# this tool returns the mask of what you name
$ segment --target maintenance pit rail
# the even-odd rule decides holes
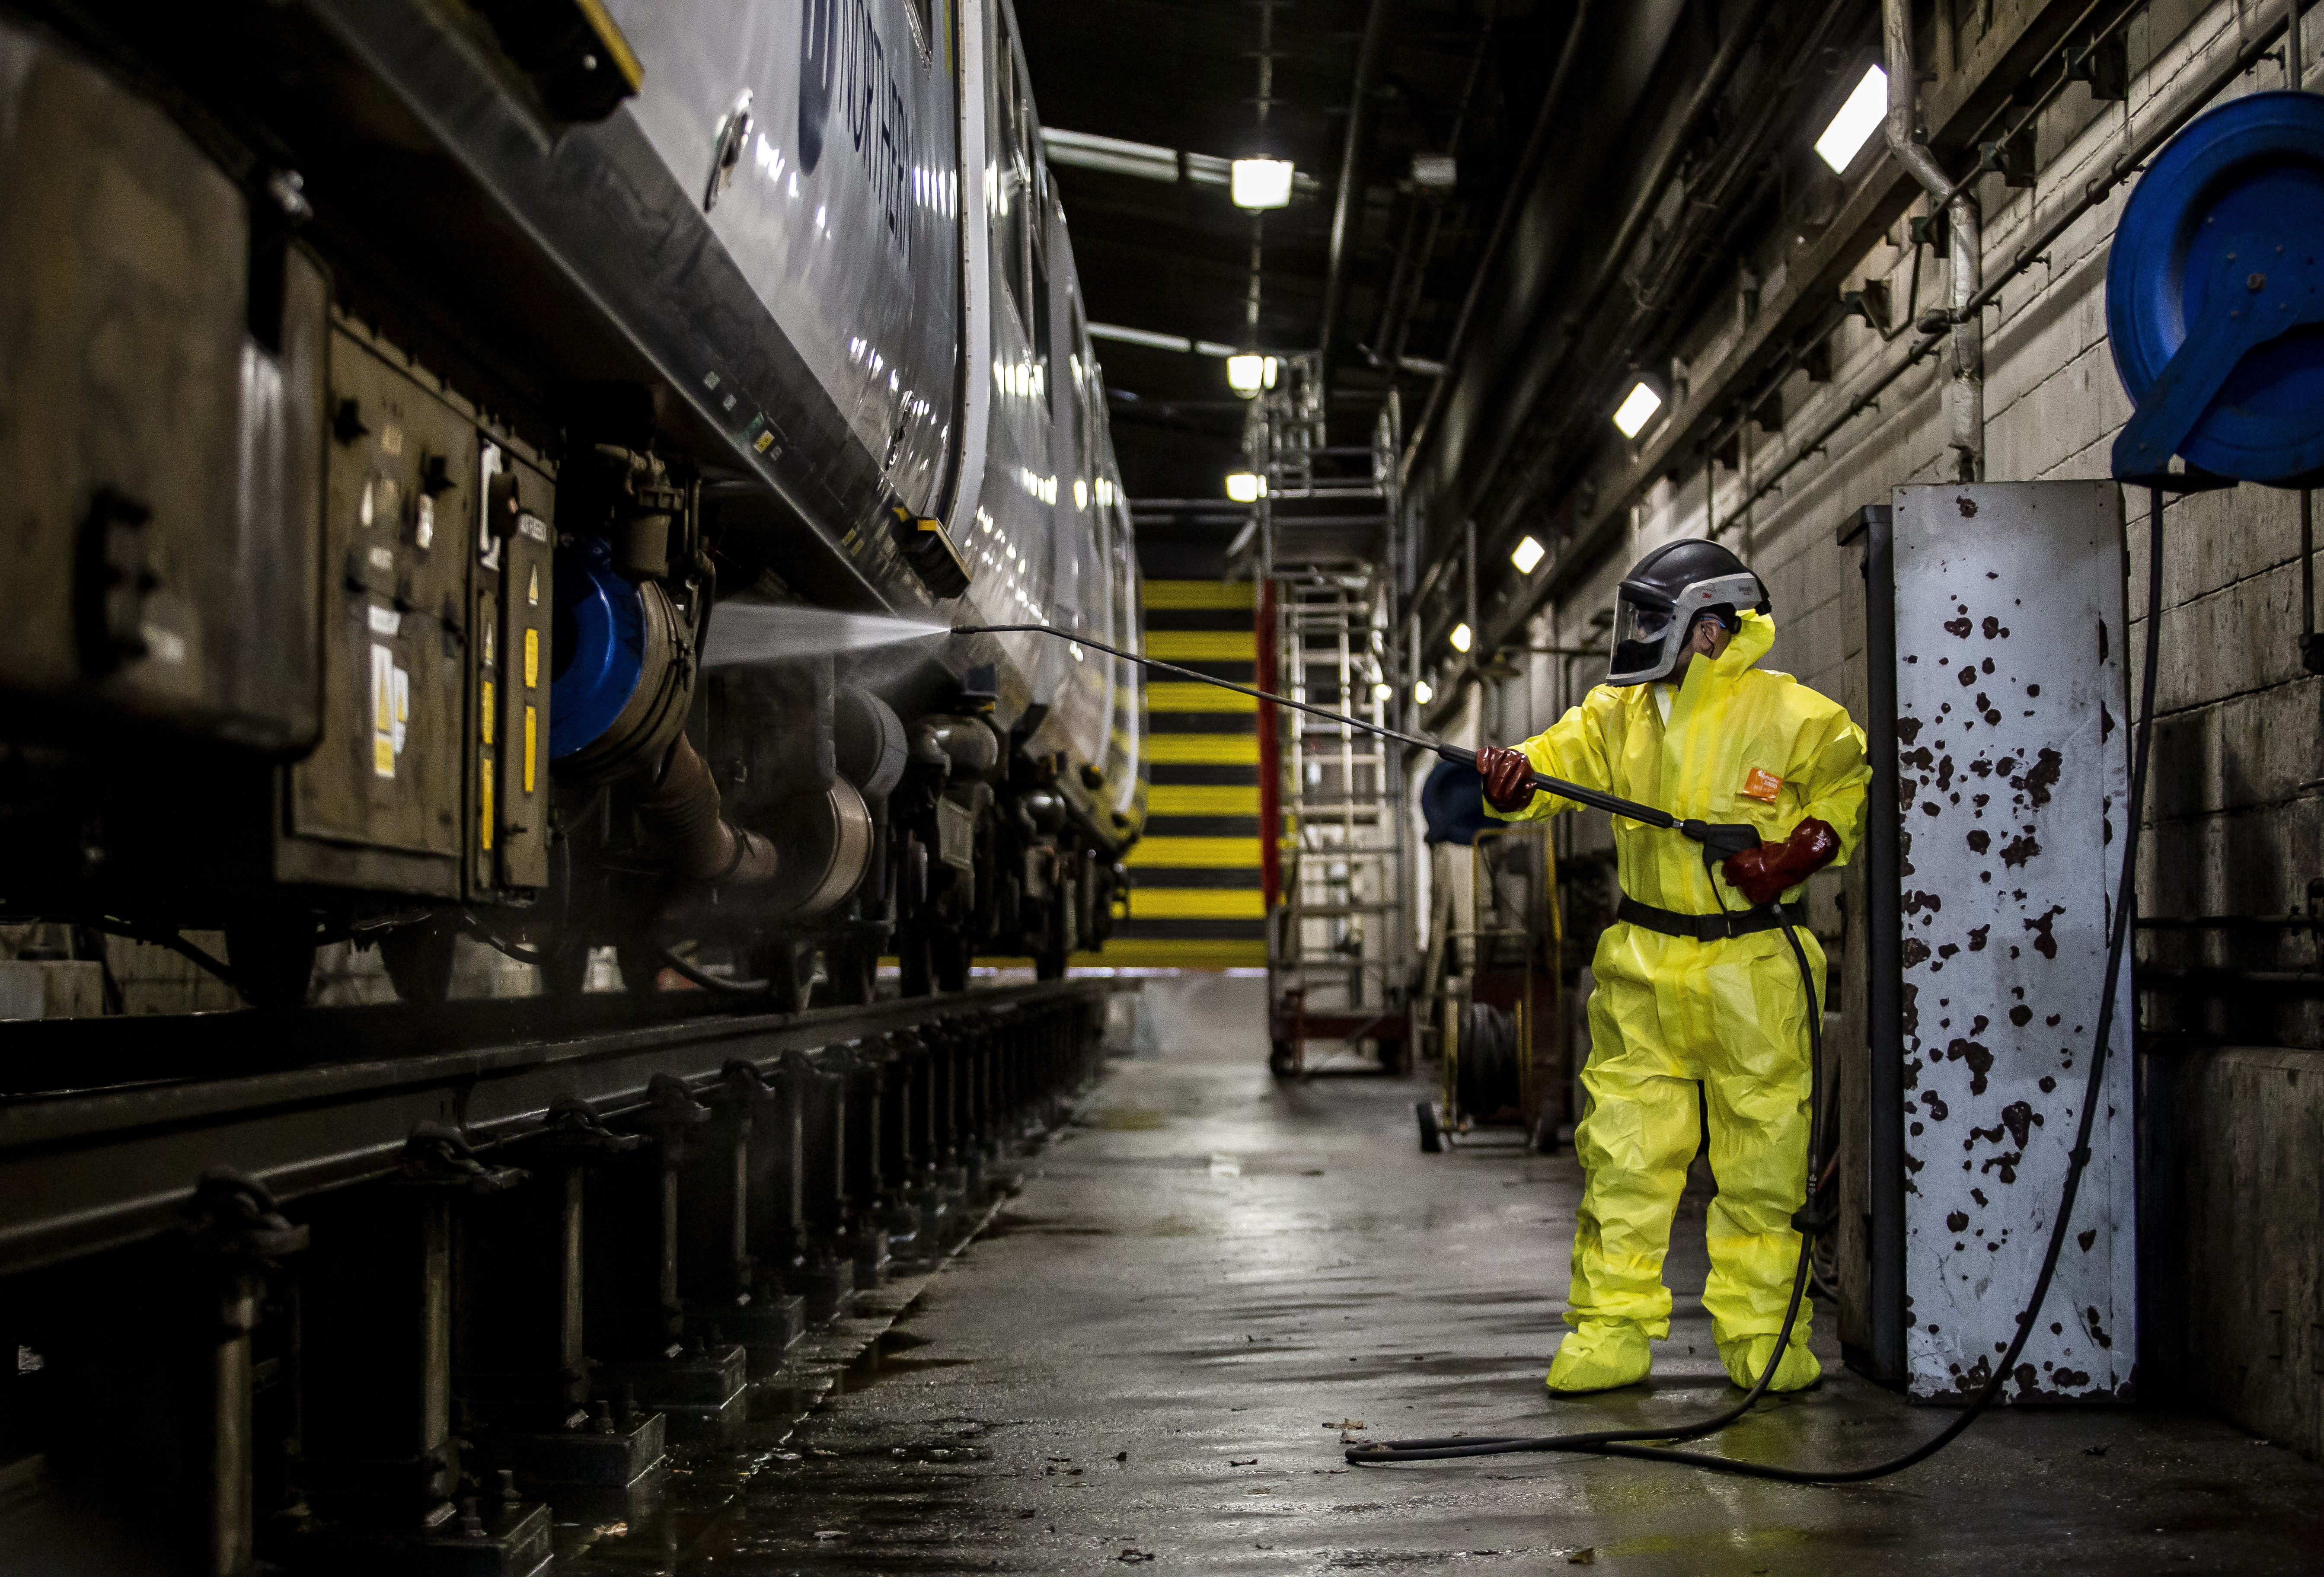
[[[0,1096],[0,1276],[121,1247],[187,1225],[186,1209],[204,1172],[225,1166],[290,1199],[393,1174],[416,1129],[443,1124],[482,1149],[540,1132],[554,1101],[576,1098],[607,1119],[648,1105],[650,1081],[665,1074],[693,1086],[712,1084],[736,1059],[765,1067],[788,1052],[813,1053],[898,1030],[999,1025],[1068,1001],[1097,1006],[1121,984],[1096,979],[1025,984],[786,1014],[692,1011],[674,1022],[614,1008],[612,1027],[574,1027],[575,1015],[533,999],[455,1004],[462,1012],[357,1009],[14,1025],[0,1030],[20,1085],[30,1057],[45,1068],[72,1047],[111,1049],[178,1037],[195,1047],[243,1040],[263,1070]],[[464,1021],[484,1026],[470,1043],[396,1056],[379,1051],[380,1043],[429,1031],[456,1039]],[[335,1037],[355,1041],[357,1055],[327,1061]],[[529,1017],[548,1032],[528,1038],[511,1030]],[[284,1066],[304,1050],[311,1065]]]

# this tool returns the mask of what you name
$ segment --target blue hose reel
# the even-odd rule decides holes
[[[2126,481],[2162,481],[2175,453],[2194,471],[2289,488],[2324,483],[2324,96],[2279,90],[2251,95],[2198,117],[2153,161],[2126,205],[2115,235],[2107,280],[2107,326],[2117,372],[2136,409],[2113,446],[2112,475]]]

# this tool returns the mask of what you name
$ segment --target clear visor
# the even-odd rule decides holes
[[[1685,623],[1676,608],[1667,603],[1644,601],[1625,591],[1618,597],[1608,683],[1618,687],[1638,684],[1666,677],[1674,667],[1685,635]]]
[[[1675,610],[1668,607],[1655,607],[1625,598],[1619,604],[1615,638],[1618,644],[1636,643],[1660,646],[1678,620]]]

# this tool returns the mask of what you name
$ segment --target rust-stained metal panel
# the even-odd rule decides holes
[[[1894,493],[1905,1120],[1905,1317],[1909,1391],[1924,1399],[1960,1396],[1981,1386],[2009,1340],[2038,1273],[2077,1130],[2104,971],[2109,903],[2120,870],[2128,771],[2123,515],[2119,488],[2107,481],[1899,487]],[[2127,1398],[2135,1376],[2134,1133],[2129,970],[2125,968],[2090,1161],[2056,1278],[2006,1398]]]

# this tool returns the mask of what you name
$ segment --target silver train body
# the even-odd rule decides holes
[[[781,1001],[869,992],[873,959],[894,952],[911,991],[958,986],[973,955],[1032,955],[1049,974],[1104,937],[1144,812],[1143,678],[1135,666],[1050,636],[924,640],[860,650],[779,640],[801,608],[952,624],[1036,622],[1134,650],[1140,623],[1133,545],[1062,211],[1050,187],[1006,0],[296,0],[189,8],[8,0],[0,27],[0,497],[17,523],[1,576],[14,616],[0,632],[0,910],[175,942],[183,927],[224,929],[233,982],[254,1001],[298,1001],[318,942],[379,945],[403,995],[441,995],[458,934],[487,939],[575,989],[588,950],[613,945],[632,987],[674,968],[712,985],[762,981]]]

